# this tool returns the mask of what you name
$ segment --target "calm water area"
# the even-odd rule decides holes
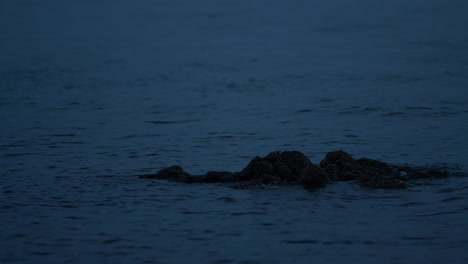
[[[79,1],[47,0],[0,1],[0,263],[421,263],[468,263],[468,2],[463,0],[323,1],[289,0],[194,1],[184,0],[83,0]],[[318,164],[328,151],[345,150],[356,158],[367,157],[397,164],[445,167],[455,175],[446,179],[428,179],[414,182],[405,190],[374,190],[348,182],[333,183],[316,191],[288,185],[240,190],[221,184],[191,184],[139,179],[137,175],[151,173],[176,163],[192,174],[202,174],[210,170],[241,171],[253,157],[281,150],[299,150]]]

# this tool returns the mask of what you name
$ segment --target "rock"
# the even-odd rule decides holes
[[[356,162],[360,172],[357,179],[361,184],[368,187],[375,188],[397,189],[406,188],[406,184],[403,180],[398,177],[400,174],[397,166],[391,165],[387,163],[371,159],[363,158],[359,158]]]
[[[240,181],[247,181],[255,179],[259,179],[263,177],[272,178],[276,175],[280,173],[285,174],[290,174],[287,168],[276,166],[269,161],[268,161],[263,158],[257,156],[253,159],[250,162],[240,173],[239,178]],[[274,180],[280,180],[279,176],[278,178]]]
[[[254,157],[241,172],[212,171],[200,176],[194,176],[184,171],[182,167],[175,165],[161,170],[154,174],[139,176],[142,178],[163,179],[189,183],[238,183],[233,187],[242,189],[265,185],[275,184],[283,182],[300,184],[308,188],[321,188],[334,181],[355,181],[364,186],[372,188],[397,189],[407,188],[407,181],[414,179],[434,177],[438,178],[447,177],[449,173],[434,169],[422,168],[414,168],[407,166],[398,166],[367,158],[354,159],[350,154],[340,150],[328,153],[319,165],[313,164],[303,153],[296,151],[273,152],[264,157]]]
[[[302,170],[300,175],[299,182],[307,188],[318,188],[323,187],[328,184],[330,180],[328,176],[318,165],[312,164]]]
[[[235,173],[224,171],[219,172],[215,171],[211,171],[202,176],[198,176],[194,177],[196,182],[209,183],[213,183],[218,182],[225,183],[234,182],[238,181],[238,173]]]
[[[282,151],[280,152],[274,152],[269,154],[265,159],[270,161],[274,164],[281,166],[287,167],[290,172],[290,174],[286,176],[279,175],[282,180],[291,181],[296,181],[300,175],[303,170],[313,164],[304,154],[298,151]]]
[[[381,175],[391,175],[396,173],[397,171],[397,167],[389,164],[388,163],[375,160],[366,158],[361,158],[356,161],[356,162],[360,169],[365,170],[368,174]]]
[[[333,152],[329,152],[325,157],[320,163],[320,166],[329,177],[332,181],[346,181],[353,180],[357,179],[361,172],[359,170],[359,166],[355,159],[349,154],[343,151],[335,151]]]
[[[293,181],[297,181],[303,169],[304,169],[312,164],[306,156],[300,152],[296,151],[283,151],[281,152],[273,152],[263,158],[259,157],[255,157],[240,173],[240,178],[243,180],[248,180],[262,178],[267,182],[282,181],[292,182]]]
[[[335,181],[344,181],[357,180],[361,185],[372,188],[399,189],[406,188],[406,183],[400,176],[399,167],[383,162],[366,158],[361,158],[356,160],[349,154],[343,151],[335,151],[327,154],[324,160],[320,163],[320,167],[324,170],[329,177]]]
[[[186,172],[185,172],[181,166],[174,165],[159,171],[155,174],[145,175],[140,176],[140,178],[155,179],[162,179],[178,181],[182,182],[186,182],[188,183],[193,181],[193,176]]]
[[[433,178],[444,178],[448,177],[448,175],[447,171],[442,171],[434,169],[430,169],[422,168],[423,169],[415,170],[417,169],[412,169],[408,174],[409,179],[414,179]]]

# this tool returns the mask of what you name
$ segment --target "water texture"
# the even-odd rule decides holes
[[[304,1],[231,1],[107,0],[93,1],[18,0],[0,2],[0,121],[0,263],[305,263],[376,263],[468,263],[468,176],[468,92],[468,2],[459,0],[401,1]],[[137,175],[151,173],[176,163],[195,175],[210,170],[240,171],[255,156],[278,150],[299,150],[317,164],[328,151],[340,149],[350,152],[355,158],[366,157],[398,164],[445,166],[457,175],[447,179],[431,179],[414,182],[407,190],[373,190],[344,182],[313,191],[290,185],[236,191],[222,184],[188,184],[137,179]]]

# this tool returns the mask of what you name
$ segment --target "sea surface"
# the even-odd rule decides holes
[[[298,0],[208,0],[204,1],[162,0],[68,0],[3,0],[0,4],[0,263],[468,263],[468,2],[464,0],[320,1]],[[318,190],[307,190],[299,186],[284,185],[238,190],[222,184],[190,184],[138,179],[138,175],[151,173],[176,163],[192,174],[202,174],[210,170],[240,171],[253,157],[280,150],[299,150],[317,164],[329,151],[345,150],[357,158],[366,157],[397,164],[445,167],[454,177],[416,181],[404,190],[374,190],[349,182],[334,183]]]

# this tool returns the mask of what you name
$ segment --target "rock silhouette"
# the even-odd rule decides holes
[[[203,175],[192,175],[184,171],[182,167],[175,165],[161,170],[154,174],[143,175],[139,178],[154,179],[162,179],[188,183],[236,183],[235,188],[247,188],[259,185],[282,183],[283,182],[300,184],[308,188],[318,188],[323,187],[329,183],[339,181],[355,181],[364,186],[372,188],[395,189],[402,189],[407,187],[407,180],[434,177],[447,177],[449,173],[427,168],[414,168],[407,166],[399,166],[376,160],[365,158],[355,159],[349,154],[343,151],[329,152],[319,164],[314,164],[302,153],[298,151],[283,151],[279,152],[273,152],[264,157],[254,157],[241,172],[211,171]]]

